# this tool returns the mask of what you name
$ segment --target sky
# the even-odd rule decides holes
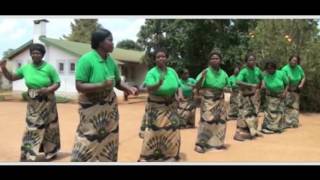
[[[46,19],[50,21],[47,24],[47,37],[54,38],[58,39],[64,35],[69,35],[71,31],[70,23],[73,22],[73,18],[98,18],[98,22],[104,27],[108,29],[112,32],[114,40],[114,44],[122,40],[126,39],[137,40],[137,33],[139,32],[141,25],[143,25],[145,21],[145,17],[133,16],[114,16],[92,17],[70,16],[44,16],[40,17],[24,16],[0,16],[0,59],[3,55],[3,52],[9,49],[9,48],[13,49],[17,48],[28,41],[32,39],[33,31],[33,20],[38,19]],[[195,19],[202,18],[217,18],[217,17],[200,17],[185,16],[182,18],[191,18]],[[254,18],[267,18],[258,16]],[[240,17],[243,18],[252,18],[252,16],[248,17]],[[174,18],[169,16],[164,17],[167,18]],[[293,18],[302,18],[300,17],[290,17]],[[284,17],[277,17],[280,18],[286,18]],[[218,17],[219,19],[224,17]]]
[[[32,39],[33,31],[33,20],[38,19],[42,19],[44,18],[48,20],[46,31],[47,37],[54,38],[58,39],[64,35],[70,35],[71,31],[70,23],[73,22],[74,17],[0,17],[0,57],[3,57],[3,53],[10,48],[13,49],[17,48],[28,41]],[[115,45],[120,41],[126,39],[137,40],[137,33],[139,32],[140,28],[145,22],[145,18],[141,17],[101,17],[103,18],[98,18],[98,22],[105,28],[111,31],[113,35]]]

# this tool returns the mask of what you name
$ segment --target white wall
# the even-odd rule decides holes
[[[51,46],[47,46],[45,60],[50,64],[55,67],[55,68],[59,74],[61,80],[61,84],[59,89],[57,90],[57,94],[59,94],[76,95],[77,93],[75,86],[75,73],[70,71],[70,64],[72,63],[76,63],[78,57],[65,52],[61,50]],[[31,58],[29,54],[29,49],[27,49],[12,59],[10,63],[12,63],[14,73],[17,68],[19,61],[23,64],[27,63],[27,60],[31,60]],[[25,85],[24,80],[17,80],[19,81],[14,81],[12,85],[12,90],[15,91],[25,91],[28,89]],[[64,65],[64,71],[60,72],[59,69],[59,63],[63,63]],[[116,94],[119,96],[123,96],[123,92],[116,89],[115,90]]]
[[[75,63],[78,58],[78,57],[65,52],[61,50],[51,46],[48,46],[47,49],[48,62],[55,67],[55,68],[59,74],[61,82],[60,88],[57,91],[57,93],[64,93],[62,92],[71,93],[75,93],[77,92],[75,88],[75,75],[73,71],[72,73],[70,69],[70,65],[71,63]],[[59,70],[59,63],[63,63],[64,65],[64,69],[61,73]]]
[[[31,61],[31,58],[29,53],[29,49],[26,49],[26,50],[16,56],[11,60],[8,63],[8,65],[12,67],[11,71],[14,72],[15,72],[18,67],[18,63],[21,63],[23,65],[27,63],[29,62],[27,61]],[[23,79],[21,80],[19,80],[12,82],[12,90],[15,91],[26,91],[27,89],[27,88]]]
[[[10,81],[8,81],[2,74],[1,79],[1,89],[4,90],[8,90],[12,88],[12,83],[11,85]]]

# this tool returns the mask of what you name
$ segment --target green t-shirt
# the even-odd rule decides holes
[[[187,97],[193,96],[192,95],[192,86],[196,84],[196,80],[192,78],[187,78],[189,79],[185,80],[180,79],[181,84],[181,88],[184,96]]]
[[[156,85],[159,81],[161,76],[163,76],[163,82],[159,89],[153,93],[154,95],[161,96],[173,96],[181,84],[178,76],[175,70],[169,67],[167,67],[167,69],[166,73],[162,71],[157,67],[154,67],[148,71],[145,78],[144,83],[147,86],[152,86]]]
[[[259,68],[255,66],[253,69],[246,67],[243,68],[239,73],[236,79],[237,81],[241,81],[247,83],[254,84],[258,84],[262,81],[263,77],[260,68]]]
[[[263,79],[267,90],[269,90],[271,92],[279,93],[283,91],[288,84],[288,79],[286,75],[283,71],[277,70],[276,70],[274,74],[270,74],[266,73]]]
[[[106,80],[112,79],[113,81],[113,86],[115,86],[115,81],[116,81],[120,80],[120,76],[118,67],[115,61],[110,55],[105,59],[104,59],[94,50],[93,50],[89,52],[80,57],[80,58],[77,62],[75,72],[76,70],[76,80],[78,80],[87,83],[100,83],[105,81]]]
[[[20,77],[25,79],[25,83],[28,88],[33,89],[38,89],[51,86],[52,84],[59,83],[60,79],[58,74],[54,67],[46,62],[43,62],[40,66],[36,66],[32,63],[26,64],[16,70],[16,75]]]
[[[229,77],[228,82],[228,87],[231,88],[237,88],[238,86],[236,83],[236,77],[238,76],[233,75]]]
[[[297,65],[293,68],[288,64],[282,68],[282,71],[284,71],[288,77],[289,79],[289,83],[293,85],[298,85],[299,83],[304,77],[305,76],[304,71],[300,65]]]
[[[218,89],[222,90],[224,87],[228,85],[228,76],[225,71],[220,68],[218,71],[215,70],[210,67],[207,68],[207,73],[205,79],[204,79],[202,84],[202,88],[207,88]],[[201,73],[197,76],[196,80],[199,81],[201,78],[201,74],[203,73]]]

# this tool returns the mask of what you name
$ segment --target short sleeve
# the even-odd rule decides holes
[[[225,76],[225,85],[228,86],[229,84],[229,76],[225,73],[224,72]]]
[[[24,67],[23,65],[22,67],[18,68],[15,73],[17,76],[23,78],[24,77],[23,73]]]
[[[157,83],[157,79],[155,78],[154,74],[151,74],[153,73],[149,71],[146,76],[144,82],[145,85],[148,86],[152,86],[156,84]]]
[[[53,83],[60,83],[60,79],[58,74],[56,70],[53,66],[50,65],[50,75],[49,73],[50,79],[51,79]]]
[[[243,81],[244,79],[244,72],[245,71],[241,70],[236,78],[236,81]]]
[[[117,64],[114,60],[114,69],[115,67],[114,72],[115,80],[117,81],[121,80],[119,69]]]
[[[198,83],[201,78],[203,70],[201,73],[200,72],[196,78],[196,83]],[[201,85],[202,88],[203,85],[205,80],[204,79]]]
[[[89,82],[90,76],[91,66],[89,62],[90,61],[88,61],[84,58],[80,58],[77,63],[76,66],[76,70],[75,68],[76,74],[75,72],[76,76],[76,80],[82,81],[85,82]]]
[[[287,74],[285,72],[281,71],[280,71],[282,74],[282,78],[285,85],[286,87],[289,83],[289,80]]]
[[[304,71],[301,66],[299,66],[299,70],[302,77],[303,79],[305,76],[305,75]]]
[[[192,78],[189,78],[189,82],[191,85],[195,85],[196,84],[196,80]]]
[[[177,73],[175,73],[177,72],[173,70],[175,77],[176,80],[178,84],[179,89],[182,85],[181,81]]]
[[[258,73],[259,75],[258,76],[260,81],[264,80],[263,79],[263,75],[261,70],[259,69],[258,68]]]
[[[231,88],[232,86],[232,76],[228,78],[228,82],[227,86]]]

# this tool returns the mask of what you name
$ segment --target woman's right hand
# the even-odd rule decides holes
[[[40,89],[36,92],[40,95],[48,95],[50,92],[51,91],[47,88],[42,88]]]
[[[110,80],[105,80],[102,84],[102,88],[112,88],[113,84],[113,80],[112,80],[108,79]]]
[[[0,67],[2,68],[6,67],[6,65],[7,61],[5,60],[1,60],[0,63]]]
[[[163,79],[161,78],[158,83],[158,84],[160,87],[163,83]]]
[[[163,72],[160,76],[160,80],[159,80],[158,84],[160,87],[163,83],[165,76]]]
[[[201,75],[202,80],[204,77],[205,79],[206,73],[207,75],[207,70],[204,70]]]
[[[281,94],[281,98],[284,99],[287,95],[287,91],[285,91]]]

